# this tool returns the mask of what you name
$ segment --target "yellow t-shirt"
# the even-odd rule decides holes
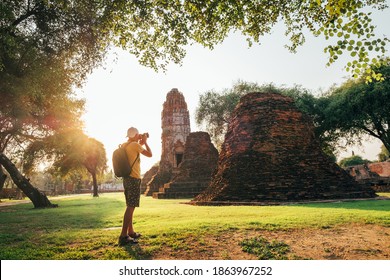
[[[131,177],[141,179],[140,160],[140,155],[136,161],[137,156],[145,149],[137,142],[131,142],[129,143],[124,143],[124,145],[128,145],[126,147],[126,151],[130,166],[133,166],[130,175]]]

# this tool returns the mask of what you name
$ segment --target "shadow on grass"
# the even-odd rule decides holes
[[[51,231],[61,230],[65,228],[74,230],[81,229],[98,229],[111,227],[120,224],[125,202],[120,202],[103,198],[99,198],[80,202],[76,201],[61,201],[59,208],[52,208],[38,209],[32,208],[30,204],[23,204],[1,207],[0,212],[0,229],[6,226],[8,230],[15,229],[18,231],[22,229],[30,230],[35,229],[43,230],[48,229]],[[23,224],[23,227],[17,226]]]
[[[119,246],[121,247],[127,252],[129,259],[138,260],[148,260],[152,259],[152,255],[150,251],[150,250],[147,249],[147,246],[141,243],[137,243],[139,244],[128,244],[123,246]],[[143,248],[145,247],[146,249]]]

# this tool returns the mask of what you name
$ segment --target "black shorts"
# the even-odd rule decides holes
[[[139,179],[131,177],[125,177],[123,179],[124,195],[125,193],[126,205],[129,207],[139,207],[140,201],[140,189],[141,179]]]

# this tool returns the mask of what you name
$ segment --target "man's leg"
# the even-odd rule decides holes
[[[130,207],[128,206],[125,211],[123,220],[123,224],[121,234],[121,236],[127,236],[127,233],[129,229],[133,230],[133,215],[135,208],[136,207]]]

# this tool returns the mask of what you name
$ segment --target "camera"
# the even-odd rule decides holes
[[[143,133],[142,136],[146,136],[146,138],[149,138],[149,133],[147,132],[145,133]]]

